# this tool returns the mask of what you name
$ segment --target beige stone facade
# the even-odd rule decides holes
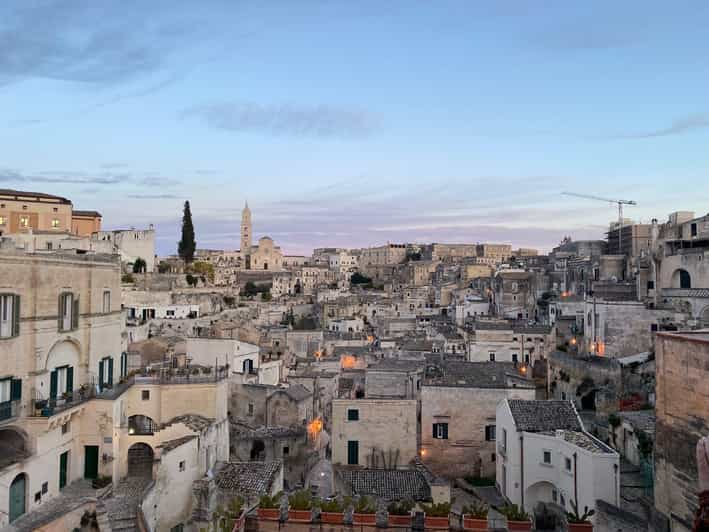
[[[654,495],[656,508],[670,518],[670,531],[690,531],[693,515],[698,505],[698,488],[695,449],[698,439],[709,434],[709,369],[706,364],[709,359],[709,332],[681,332],[677,333],[658,333],[656,340],[656,413],[655,444],[654,452],[655,464]]]
[[[417,401],[404,399],[390,400],[368,399],[337,399],[332,401],[332,464],[351,465],[360,465],[370,467],[395,467],[407,464],[417,456]]]

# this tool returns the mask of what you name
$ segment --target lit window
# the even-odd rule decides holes
[[[23,227],[28,227],[29,225],[29,217],[25,216],[21,216],[19,220],[20,220],[20,226]]]
[[[0,216],[0,225],[5,225],[6,223],[6,218],[4,216]]]
[[[58,228],[60,224],[59,219],[52,219],[51,224],[52,228]]]

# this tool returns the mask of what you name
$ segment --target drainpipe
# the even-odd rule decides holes
[[[578,491],[577,465],[577,453],[573,453],[574,465],[574,494],[575,502],[577,509],[579,508]]]
[[[524,507],[524,454],[523,433],[520,433],[519,439],[520,443],[520,480],[521,502],[520,507],[523,511]]]

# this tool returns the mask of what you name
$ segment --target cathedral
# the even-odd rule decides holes
[[[241,242],[240,252],[242,257],[242,268],[249,270],[274,271],[278,272],[283,270],[283,256],[280,249],[269,236],[264,236],[259,239],[256,246],[252,245],[252,220],[251,213],[247,201],[242,212],[241,230],[240,234]]]

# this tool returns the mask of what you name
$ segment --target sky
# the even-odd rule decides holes
[[[240,210],[248,199],[256,237],[269,234],[286,253],[304,253],[321,246],[359,247],[394,242],[499,242],[548,250],[568,234],[576,239],[602,238],[609,222],[618,218],[615,204],[562,195],[564,191],[637,201],[624,214],[643,223],[678,210],[709,212],[709,2],[502,0],[488,1],[201,0],[197,2],[126,0],[0,1],[0,187],[58,194],[70,198],[76,209],[100,210],[105,228],[156,226],[158,253],[175,253],[184,200],[191,202],[198,248],[239,249]]]

